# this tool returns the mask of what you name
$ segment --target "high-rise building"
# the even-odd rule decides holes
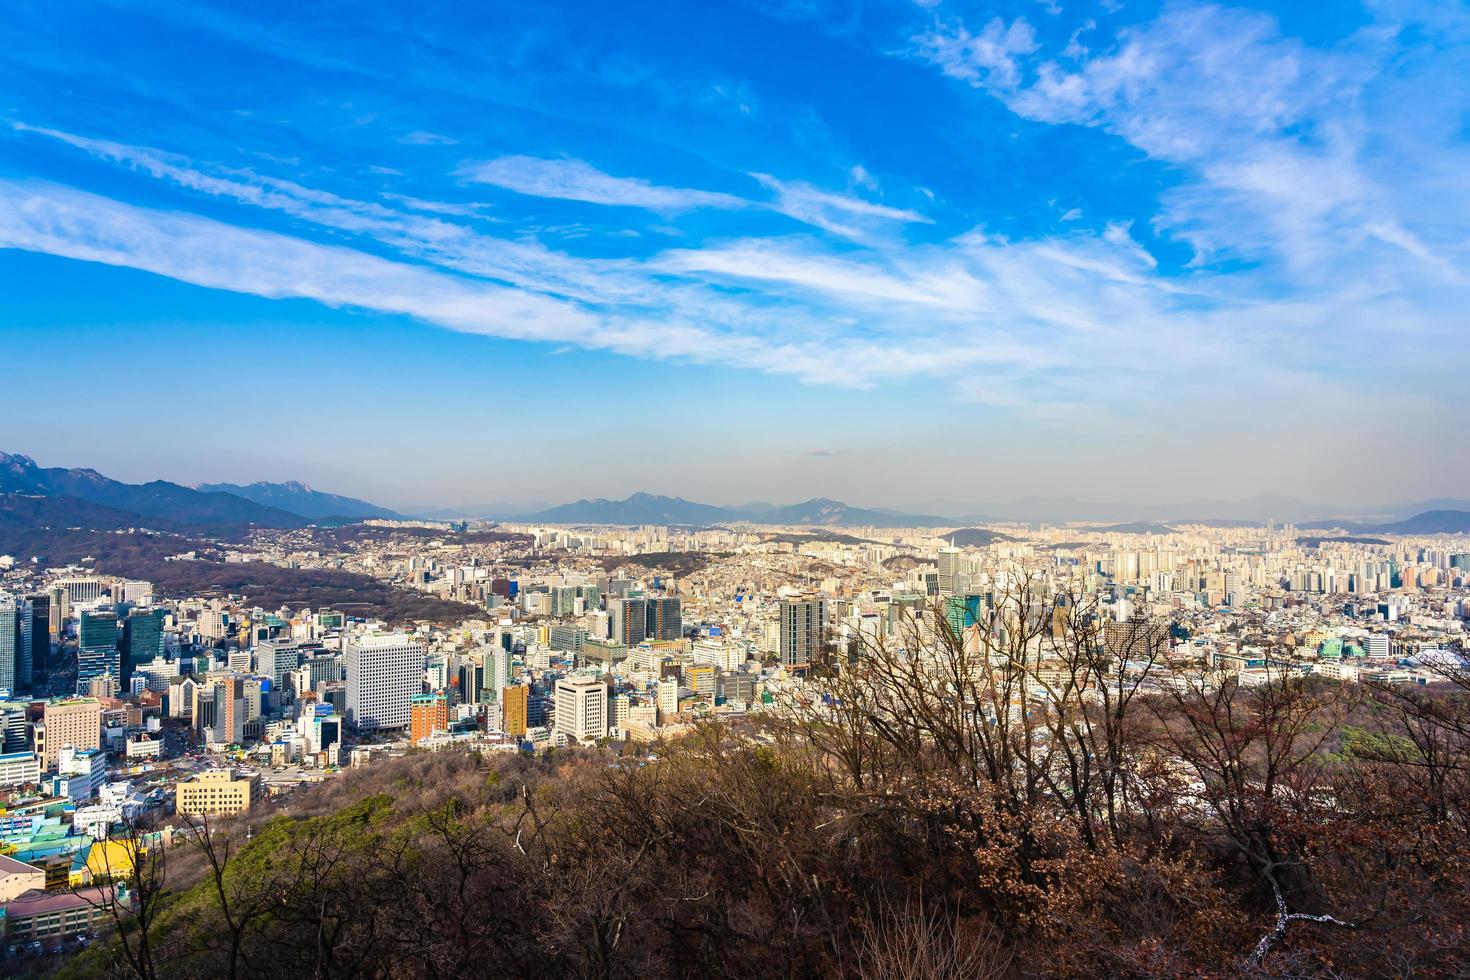
[[[59,580],[55,583],[63,592],[69,605],[96,601],[102,595],[103,583],[101,579],[93,578],[70,578]]]
[[[683,634],[681,608],[681,600],[676,597],[658,597],[646,599],[646,639],[663,641],[680,639]]]
[[[712,665],[697,665],[689,668],[689,680],[696,696],[714,699],[716,695],[716,688],[717,668]]]
[[[410,715],[409,738],[410,745],[416,745],[422,740],[437,732],[448,731],[449,725],[448,700],[445,691],[416,695],[410,698]]]
[[[814,594],[809,593],[799,597],[781,600],[779,609],[780,623],[780,656],[782,665],[788,667],[803,667],[810,664],[815,656],[820,653],[826,627],[826,610],[824,600]]]
[[[0,702],[0,725],[3,725],[3,743],[0,743],[0,753],[11,754],[28,750],[30,741],[28,713],[29,703],[25,701]]]
[[[78,636],[78,668],[77,681],[78,689],[83,690],[90,679],[107,674],[118,677],[121,671],[118,638],[118,627],[116,613],[98,611],[94,612],[83,612],[80,616]]]
[[[99,749],[101,745],[101,703],[94,698],[68,698],[47,702],[44,709],[42,733],[44,738],[36,746],[46,768],[55,767],[61,748],[69,746],[78,749]]]
[[[748,705],[754,701],[755,695],[754,678],[744,672],[722,672],[718,679],[718,685],[719,695],[728,703]]]
[[[120,659],[121,681],[124,686],[128,684],[137,665],[149,663],[164,653],[164,611],[159,609],[145,611],[134,609],[123,622]]]
[[[585,742],[606,737],[608,733],[608,689],[605,683],[593,677],[574,677],[557,680],[555,688],[555,727],[570,738]]]
[[[1108,656],[1121,660],[1149,661],[1162,659],[1167,655],[1169,644],[1169,634],[1167,625],[1131,615],[1123,621],[1109,622],[1104,627],[1104,650]]]
[[[549,614],[555,617],[568,616],[577,614],[577,588],[573,586],[554,586],[547,591],[550,604]]]
[[[556,651],[572,653],[579,653],[583,650],[589,635],[587,629],[573,624],[559,624],[552,627],[549,634],[550,648]]]
[[[255,670],[258,675],[272,678],[273,684],[279,686],[283,684],[287,672],[297,669],[302,661],[299,644],[293,640],[277,639],[261,641],[255,648]]]
[[[484,688],[487,692],[496,693],[511,682],[512,666],[512,654],[510,650],[498,645],[485,652],[485,673]]]
[[[631,647],[643,642],[647,634],[647,602],[642,597],[625,597],[608,599],[611,639],[626,646]]]
[[[224,612],[211,608],[206,608],[199,612],[196,622],[196,629],[200,637],[207,641],[221,639],[228,635],[228,618]]]
[[[405,634],[368,635],[344,644],[347,678],[347,716],[349,724],[361,730],[400,729],[408,726],[410,698],[421,692],[425,658],[424,649]]]
[[[525,734],[528,726],[529,686],[521,685],[513,685],[504,688],[500,691],[502,730],[507,734],[520,736]]]
[[[979,621],[984,599],[983,595],[973,594],[955,594],[947,596],[943,599],[944,618],[951,631],[957,638],[962,636],[967,628],[975,625]]]
[[[33,606],[28,600],[0,590],[0,691],[11,693],[21,690],[29,690],[31,685],[33,630]]]
[[[937,579],[938,590],[941,595],[948,595],[955,593],[954,582],[955,575],[961,571],[963,562],[962,551],[952,546],[939,549]]]
[[[460,704],[475,704],[480,702],[483,688],[484,670],[482,666],[472,662],[464,662],[457,669],[457,696]]]
[[[243,675],[234,674],[199,683],[194,692],[194,704],[191,711],[194,726],[200,736],[210,742],[229,745],[242,742],[245,734],[245,723],[252,715],[251,697],[258,698],[259,683]]]
[[[30,690],[44,690],[46,681],[49,676],[49,665],[53,636],[57,632],[52,625],[53,614],[55,610],[52,593],[44,592],[28,596],[32,609],[32,641]]]
[[[680,686],[678,679],[664,679],[657,682],[656,695],[658,720],[660,724],[669,724],[678,713]]]

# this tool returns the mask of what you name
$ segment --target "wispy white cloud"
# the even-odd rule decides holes
[[[752,177],[777,195],[772,208],[794,219],[847,238],[859,239],[864,237],[873,222],[932,223],[931,219],[917,212],[875,203],[860,198],[825,191],[804,182],[780,180],[768,174],[752,173]]]
[[[180,155],[46,130],[27,129],[184,190],[286,215],[302,233],[357,240],[356,249],[250,230],[175,212],[149,211],[49,184],[0,184],[0,244],[140,269],[215,288],[400,314],[455,330],[654,358],[671,358],[781,374],[809,382],[861,386],[926,379],[966,400],[1056,420],[1072,410],[1096,420],[1099,388],[1154,390],[1161,372],[1184,377],[1230,362],[1238,387],[1268,375],[1285,390],[1346,357],[1308,342],[1331,324],[1344,350],[1405,323],[1406,309],[1386,304],[1378,284],[1364,280],[1352,296],[1322,287],[1281,300],[1262,277],[1229,277],[1210,270],[1166,276],[1126,223],[1021,241],[975,232],[919,244],[884,231],[930,220],[922,213],[764,175],[756,178],[773,197],[763,204],[735,197],[743,214],[770,208],[847,240],[807,234],[709,241],[650,255],[635,249],[622,258],[579,258],[527,238],[504,238],[471,207],[444,206],[392,191],[365,202],[250,170],[198,163]],[[537,188],[640,200],[646,210],[669,206],[669,194],[704,194],[590,171]],[[1393,224],[1375,225],[1364,234],[1399,251],[1414,247]]]
[[[526,281],[573,283],[559,294],[500,284],[275,233],[241,228],[187,214],[144,209],[52,184],[9,180],[0,182],[0,245],[142,270],[207,287],[273,298],[305,298],[329,305],[405,315],[452,330],[616,352],[637,357],[672,358],[792,376],[808,382],[856,386],[931,377],[972,398],[971,372],[986,370],[986,401],[1000,405],[1007,391],[1019,394],[1033,375],[1106,359],[1115,323],[1127,321],[1133,331],[1164,328],[1166,294],[1109,274],[1101,257],[1088,267],[1089,252],[1117,250],[1102,240],[1051,243],[1058,256],[1020,250],[977,236],[894,259],[839,260],[822,254],[816,241],[789,240],[772,262],[762,257],[761,242],[724,250],[672,252],[646,262],[594,263],[546,254],[547,270],[530,257]],[[732,295],[727,285],[737,279],[760,289]],[[1058,345],[1057,330],[1085,337]],[[1127,264],[1126,251],[1111,261]]]
[[[1391,246],[1419,267],[1417,273],[1454,281],[1463,274],[1453,253],[1463,253],[1463,233],[1430,242],[1414,219],[1432,212],[1441,228],[1439,204],[1466,213],[1451,195],[1437,193],[1433,212],[1425,210],[1427,187],[1400,201],[1403,172],[1381,172],[1388,157],[1371,144],[1400,129],[1402,112],[1385,105],[1370,119],[1369,87],[1380,83],[1397,50],[1393,31],[1368,31],[1333,50],[1314,48],[1281,35],[1273,17],[1221,7],[1175,5],[1152,21],[1122,30],[1109,48],[1094,55],[1072,42],[1060,58],[1046,56],[1023,21],[991,21],[977,37],[959,23],[944,24],[915,36],[913,51],[947,74],[989,92],[1022,117],[1043,122],[1096,127],[1122,138],[1154,158],[1184,168],[1185,179],[1164,194],[1154,227],[1193,245],[1200,265],[1226,259],[1277,260],[1292,283],[1341,276],[1344,261],[1368,267],[1386,258],[1375,245]]]
[[[739,210],[768,208],[798,221],[850,239],[863,238],[873,222],[930,223],[930,219],[917,212],[876,203],[857,197],[823,190],[805,182],[782,180],[767,174],[753,172],[750,176],[775,195],[772,201],[762,202],[728,193],[655,184],[641,178],[612,176],[581,160],[509,156],[465,166],[460,173],[469,179],[529,196],[585,202],[600,205],[633,207],[669,215],[697,209]],[[848,174],[853,183],[871,188],[877,185],[860,165]]]
[[[384,199],[395,203],[414,211],[468,218],[481,218],[489,208],[483,204],[464,204],[426,200],[415,196],[388,192],[379,195]]]
[[[661,186],[640,178],[613,176],[577,159],[550,159],[513,155],[467,166],[461,172],[469,179],[529,196],[578,201],[602,205],[635,207],[665,214],[672,214],[699,208],[739,209],[748,206],[748,201],[730,194],[693,189]]]
[[[1020,81],[1019,59],[1036,51],[1038,47],[1034,30],[1024,18],[1017,18],[1008,25],[998,17],[991,19],[979,33],[973,33],[961,22],[942,23],[916,36],[914,40],[918,52],[936,64],[947,74],[974,84],[992,85],[1006,89],[1014,88]]]

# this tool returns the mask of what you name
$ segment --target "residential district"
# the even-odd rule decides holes
[[[119,874],[132,848],[162,846],[208,821],[259,808],[349,766],[370,766],[383,756],[463,744],[484,752],[534,752],[580,743],[653,740],[710,717],[738,724],[788,703],[822,698],[822,676],[809,668],[826,651],[908,642],[946,626],[960,637],[986,628],[996,604],[1024,580],[1044,598],[1088,596],[1099,614],[1099,644],[1110,644],[1117,623],[1166,623],[1158,638],[1170,668],[1259,681],[1277,670],[1316,675],[1335,681],[1433,685],[1464,655],[1470,610],[1470,538],[1309,537],[1290,527],[1181,527],[1123,531],[1031,526],[966,531],[859,529],[498,526],[494,535],[438,524],[377,521],[327,547],[310,531],[257,531],[225,560],[360,573],[465,606],[463,622],[389,623],[342,608],[262,608],[247,595],[163,594],[149,582],[117,577],[91,562],[50,570],[23,555],[0,556],[0,912],[10,955],[84,945],[104,921],[106,903],[128,899]],[[148,815],[148,836],[126,833]],[[1124,671],[1131,653],[1109,650]]]

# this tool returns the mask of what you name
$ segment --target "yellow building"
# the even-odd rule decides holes
[[[84,874],[74,870],[71,882],[73,886],[89,884],[94,881],[125,880],[133,877],[138,863],[134,856],[134,846],[129,840],[95,840],[89,850],[86,861],[86,869]],[[146,854],[146,848],[141,852]]]
[[[259,776],[238,775],[228,770],[216,770],[201,773],[189,780],[177,784],[176,813],[196,816],[237,814],[248,810],[263,797],[263,787]]]
[[[698,665],[689,669],[690,685],[698,697],[706,697],[713,699],[716,694],[716,667],[708,665]]]
[[[502,716],[501,727],[505,733],[513,735],[523,735],[527,732],[529,687],[514,685],[502,688],[501,695]]]

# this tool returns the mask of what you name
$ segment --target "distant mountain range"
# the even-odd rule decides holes
[[[1072,497],[1030,497],[1004,502],[974,504],[951,501],[932,501],[924,508],[936,514],[957,515],[947,520],[977,523],[1013,521],[1059,524],[1077,522],[1096,524],[1139,522],[1170,524],[1205,524],[1217,526],[1258,526],[1271,519],[1278,524],[1328,520],[1374,522],[1402,520],[1424,512],[1438,510],[1470,510],[1470,500],[1445,498],[1395,504],[1348,507],[1307,502],[1290,496],[1265,494],[1242,499],[1203,499],[1162,504],[1133,501],[1087,501]]]
[[[893,527],[929,527],[952,526],[955,522],[944,518],[854,507],[832,499],[818,498],[786,506],[776,506],[763,503],[736,507],[702,504],[678,498],[638,492],[622,500],[586,499],[518,517],[517,521],[529,523],[630,525],[663,524],[705,526],[743,522],[779,525],[845,527],[866,526]]]
[[[860,508],[822,497],[789,506],[758,504],[731,507],[699,503],[679,498],[640,492],[621,500],[587,499],[511,518],[524,523],[634,525],[645,524],[706,526],[744,522],[791,526],[943,528],[1021,519],[993,514],[962,519],[873,508]],[[1198,523],[1226,527],[1259,525],[1271,517],[1256,519],[1234,516],[1243,512],[1275,513],[1277,522],[1295,521],[1302,529],[1342,528],[1356,532],[1411,534],[1457,533],[1470,518],[1470,501],[1432,501],[1460,504],[1462,509],[1441,507],[1415,510],[1416,504],[1392,509],[1415,515],[1391,522],[1337,518],[1313,521],[1281,515],[1296,512],[1311,514],[1310,505],[1298,502],[1291,509],[1282,505],[1291,498],[1265,496],[1232,504],[1203,502],[1152,508],[1151,512],[1190,515],[1173,518],[1136,519],[1120,523],[1092,526],[1084,529],[1117,533],[1168,534],[1176,524]],[[1063,498],[1034,498],[1030,504],[1020,504],[1028,513],[1066,516],[1031,517],[1026,520],[1057,524],[1089,519],[1087,513],[1118,513],[1110,505],[1088,504]],[[1061,509],[1075,506],[1075,513]],[[970,536],[967,529],[955,533]]]
[[[228,493],[259,504],[280,509],[305,518],[316,520],[337,518],[358,520],[371,518],[402,519],[402,515],[364,500],[316,490],[297,480],[281,483],[258,482],[247,485],[225,483],[201,484],[196,487],[198,491]]]
[[[532,505],[491,504],[453,508],[404,508],[410,516],[441,520],[457,517],[515,520],[528,523],[633,525],[646,524],[706,526],[744,522],[786,526],[948,528],[975,539],[996,533],[966,526],[1009,521],[1051,523],[1089,522],[1115,532],[1167,533],[1169,524],[1202,523],[1217,526],[1248,526],[1270,520],[1295,523],[1304,530],[1340,528],[1353,533],[1424,534],[1470,532],[1470,500],[1444,498],[1394,506],[1358,508],[1353,514],[1279,495],[1264,495],[1237,501],[1203,500],[1167,505],[1086,502],[1074,498],[1036,497],[983,507],[961,517],[858,507],[824,497],[783,506],[761,501],[725,507],[640,491],[620,501],[597,498],[531,511]],[[401,519],[403,514],[358,498],[316,490],[300,482],[201,485],[193,488],[165,481],[131,485],[106,477],[92,469],[43,468],[24,455],[0,453],[0,494],[48,499],[46,504],[8,500],[0,510],[0,525],[35,521],[51,526],[87,526],[102,530],[144,526],[160,530],[199,531],[250,526],[284,528],[376,518]],[[960,506],[944,502],[933,509],[953,513]]]
[[[45,508],[53,520],[63,520],[68,512],[66,501],[80,501],[90,507],[70,507],[72,525],[80,518],[111,525],[127,520],[122,526],[146,526],[164,530],[190,530],[202,528],[255,526],[277,528],[301,527],[308,523],[301,515],[224,492],[207,492],[164,481],[130,485],[106,477],[92,469],[43,468],[24,455],[0,453],[0,493],[53,499],[57,502]],[[19,512],[15,506],[7,511],[13,514]]]
[[[1341,521],[1313,521],[1298,525],[1304,529],[1324,530],[1338,528],[1356,533],[1416,535],[1470,533],[1470,503],[1465,510],[1443,509],[1426,511],[1404,520],[1384,523]]]
[[[393,511],[358,499],[315,490],[302,483],[206,484],[193,488],[165,481],[131,484],[111,479],[90,468],[43,468],[24,455],[0,453],[0,526],[48,526],[114,530],[136,527],[185,532],[262,527],[288,529],[329,522],[346,522],[374,517],[399,518]]]
[[[524,515],[545,510],[550,506],[546,503],[524,503],[494,502],[493,503],[469,504],[447,507],[436,505],[417,505],[401,507],[400,513],[425,520],[439,521],[462,520],[505,520],[518,518]]]

